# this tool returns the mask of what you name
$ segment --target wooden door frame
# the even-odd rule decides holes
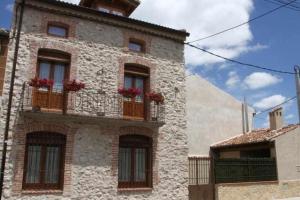
[[[70,62],[59,60],[61,59],[55,60],[57,59],[38,58],[36,69],[36,77],[39,77],[40,73],[40,65],[42,62],[51,64],[50,65],[49,78],[49,80],[54,80],[55,66],[55,64],[63,64],[65,69],[64,70],[64,81],[67,80],[69,80],[70,74]],[[64,91],[64,87],[62,90],[62,112],[66,114],[68,94]],[[46,109],[49,111],[57,111],[57,109],[51,109],[50,104],[50,95],[52,94],[53,90],[53,86],[49,88],[47,93],[48,98],[48,103],[47,101],[48,108],[43,108]],[[37,89],[35,89],[34,92],[37,92]],[[33,99],[35,98],[34,96]]]
[[[149,76],[137,74],[126,72],[124,74],[124,85],[125,87],[125,82],[126,76],[132,78],[131,83],[131,87],[135,88],[136,86],[136,82],[137,78],[142,78],[143,80],[143,116],[142,118],[134,116],[124,116],[125,118],[134,119],[140,119],[147,120],[148,118],[148,102],[146,97],[146,93],[149,92],[149,83],[150,79]],[[136,103],[136,97],[130,99],[132,104]]]

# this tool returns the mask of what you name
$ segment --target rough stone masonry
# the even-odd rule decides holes
[[[136,25],[132,25],[128,22],[122,22],[96,15],[33,0],[28,0],[24,15],[14,90],[9,146],[5,171],[4,194],[4,199],[100,199],[107,200],[112,199],[133,200],[150,199],[169,200],[188,199],[187,179],[188,175],[187,159],[188,155],[185,112],[185,86],[184,49],[183,42],[185,38],[177,35],[172,38],[172,34]],[[123,84],[124,64],[132,63],[149,67],[151,75],[151,90],[163,93],[165,97],[165,125],[160,128],[135,126],[126,127],[121,123],[90,123],[88,118],[76,122],[67,118],[51,118],[40,116],[36,118],[20,114],[20,104],[23,83],[34,77],[36,72],[38,49],[50,49],[62,51],[71,54],[71,63],[70,78],[80,80],[86,84],[86,90],[95,91],[101,90],[113,95],[117,92],[118,87]],[[26,191],[22,189],[25,149],[25,139],[28,132],[49,131],[62,133],[67,136],[67,151],[65,164],[64,185],[63,191]],[[153,137],[153,189],[122,191],[118,190],[117,160],[118,156],[118,139],[120,135],[136,133]],[[48,21],[61,22],[69,25],[70,37],[66,39],[48,36],[46,33]],[[7,103],[14,50],[14,41],[12,41],[9,48],[3,97],[3,106]],[[126,44],[129,37],[136,37],[146,42],[146,53],[137,53],[129,51]],[[4,124],[6,110],[4,106],[0,124]]]

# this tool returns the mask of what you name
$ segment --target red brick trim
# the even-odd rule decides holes
[[[118,88],[123,87],[124,83],[124,70],[125,64],[135,64],[150,68],[150,90],[154,90],[155,89],[156,71],[156,66],[155,64],[150,62],[147,60],[137,56],[127,56],[119,58],[119,73],[118,84]]]
[[[131,39],[134,40],[142,42],[144,46],[144,51],[137,54],[139,54],[150,53],[151,45],[153,36],[129,30],[124,29],[126,30],[123,30],[123,35],[124,43],[123,41],[124,48],[126,52],[132,52],[134,51],[130,51],[128,47],[129,46],[129,42]]]
[[[152,153],[153,168],[152,179],[153,186],[158,184],[159,180],[158,173],[158,159],[157,154],[158,148],[157,150],[158,140],[158,130],[152,130],[147,128],[141,127],[135,127],[132,126],[128,127],[121,127],[119,130],[119,134],[118,134],[113,137],[112,144],[112,164],[111,169],[112,175],[114,179],[118,180],[118,162],[119,142],[119,137],[123,135],[133,135],[131,134],[137,135],[141,135],[146,136],[152,138],[153,142]]]
[[[74,136],[77,130],[66,125],[54,123],[47,123],[39,121],[25,120],[24,124],[17,126],[16,131],[14,135],[14,139],[16,146],[16,159],[14,171],[12,191],[13,195],[18,195],[23,194],[22,189],[23,174],[24,164],[25,148],[26,144],[26,134],[33,132],[43,132],[43,131],[59,133],[66,135],[66,148],[65,157],[64,180],[64,186],[62,191],[64,195],[70,195],[71,189],[71,174],[73,154]],[[41,190],[36,192],[30,192],[37,194],[42,194]],[[44,195],[50,192],[49,191],[45,191]]]
[[[76,37],[76,27],[78,22],[77,22],[74,20],[65,16],[56,15],[48,13],[43,13],[41,18],[41,22],[40,31],[43,35],[47,35],[48,30],[48,24],[51,23],[58,24],[62,24],[68,27],[68,38],[66,39],[72,39]]]
[[[45,49],[56,50],[64,52],[71,55],[70,70],[70,79],[76,79],[77,75],[78,55],[79,52],[71,45],[66,45],[65,43],[59,42],[54,41],[50,42],[46,40],[42,40],[40,41],[31,41],[30,44],[30,66],[28,66],[29,69],[28,80],[36,76],[37,59],[39,49]]]

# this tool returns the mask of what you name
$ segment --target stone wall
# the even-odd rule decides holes
[[[216,199],[219,200],[258,200],[256,199],[262,200],[285,199],[287,198],[300,197],[300,181],[291,181],[289,182],[260,182],[252,183],[230,184],[222,184],[216,185]]]
[[[187,159],[188,155],[185,114],[185,73],[183,57],[183,44],[156,36],[127,29],[96,22],[87,21],[82,19],[55,15],[26,7],[21,38],[17,69],[12,112],[10,138],[9,143],[13,150],[8,152],[7,164],[5,172],[4,195],[5,199],[150,199],[187,199],[188,194],[187,183]],[[30,118],[18,116],[21,91],[22,84],[36,74],[37,53],[40,48],[53,49],[63,51],[72,55],[71,62],[71,77],[83,81],[86,85],[86,89],[96,91],[100,89],[110,94],[115,94],[122,81],[120,74],[124,63],[135,63],[149,67],[151,71],[151,90],[158,92],[162,92],[165,97],[165,114],[166,124],[152,136],[157,142],[157,147],[155,152],[154,181],[153,190],[143,191],[119,192],[117,186],[117,177],[114,169],[115,151],[121,127],[117,124],[98,124],[94,126],[72,122],[65,119],[50,122],[50,126],[40,126],[47,118],[40,117],[36,124],[45,131],[53,126],[58,128],[67,126],[69,129],[59,129],[60,131],[69,130],[74,130],[74,139],[69,180],[69,185],[65,185],[63,193],[59,192],[47,194],[42,192],[34,192],[29,194],[20,190],[22,186],[22,179],[24,143],[23,135],[33,129],[24,127]],[[56,21],[61,21],[70,25],[74,33],[71,38],[67,39],[51,37],[47,36],[43,27],[47,20]],[[128,34],[134,37],[150,37],[149,53],[144,54],[127,51],[125,39]],[[3,98],[6,102],[8,97],[9,81],[12,67],[13,49],[11,45],[9,49]],[[7,113],[5,108],[3,114]]]

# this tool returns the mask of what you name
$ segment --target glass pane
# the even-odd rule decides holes
[[[67,35],[67,29],[63,27],[55,26],[49,26],[48,31],[48,33],[54,35],[62,37],[66,37]]]
[[[133,87],[132,84],[132,77],[126,76],[125,75],[124,85],[125,89],[132,88]]]
[[[136,97],[136,102],[143,102],[144,94],[143,95],[144,91],[144,79],[142,78],[136,78],[136,88],[138,88],[141,92],[141,94],[140,95]]]
[[[131,173],[131,149],[129,148],[120,148],[119,151],[119,160],[118,173],[119,181],[122,182],[128,182],[130,181]]]
[[[39,183],[40,177],[40,166],[41,150],[41,146],[35,145],[31,145],[29,146],[28,147],[27,165],[26,182],[27,183]]]
[[[133,51],[141,52],[142,50],[142,45],[138,43],[134,42],[129,42],[129,49]]]
[[[53,91],[56,92],[62,92],[63,88],[64,75],[65,69],[65,65],[63,64],[55,64],[54,75],[54,80]]]
[[[136,149],[135,152],[135,174],[134,181],[139,182],[145,182],[146,180],[146,149]]]
[[[39,68],[40,66],[39,73],[39,79],[49,79],[50,77],[50,65],[51,67],[50,63],[41,62]]]
[[[59,182],[59,178],[60,160],[60,148],[58,147],[47,147],[46,150],[46,157],[45,176],[45,183],[47,183],[54,184]]]

